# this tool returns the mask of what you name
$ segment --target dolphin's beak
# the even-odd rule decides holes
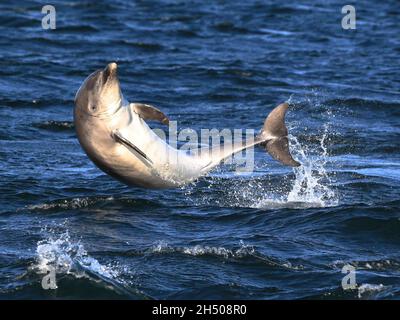
[[[109,79],[114,78],[117,76],[117,64],[114,62],[112,62],[107,65],[103,71],[103,83],[106,83]]]

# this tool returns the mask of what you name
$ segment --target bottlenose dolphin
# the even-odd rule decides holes
[[[170,120],[163,112],[151,105],[139,103],[130,103],[123,97],[117,75],[117,63],[110,63],[102,70],[98,70],[87,77],[77,92],[75,99],[74,122],[78,139],[82,147],[90,159],[104,172],[126,184],[149,188],[168,188],[181,186],[204,175],[216,166],[223,160],[235,153],[255,145],[262,145],[273,158],[288,166],[299,166],[300,164],[291,157],[288,145],[288,132],[284,122],[285,115],[288,108],[288,103],[280,104],[268,115],[260,132],[254,139],[234,143],[230,148],[212,148],[207,152],[200,152],[192,154],[172,147],[163,140],[147,125],[146,120],[156,120],[168,125]]]

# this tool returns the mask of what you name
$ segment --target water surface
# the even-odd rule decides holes
[[[20,1],[0,6],[0,297],[7,299],[101,298],[156,299],[302,299],[307,298],[382,299],[399,297],[400,243],[400,185],[399,4],[395,1],[364,1],[357,4],[357,30],[342,30],[341,1],[290,2],[249,0],[243,3],[191,1],[174,2],[170,1],[53,1],[57,11],[57,30],[42,30],[41,1]],[[90,162],[77,141],[72,121],[74,95],[85,77],[112,61],[118,61],[122,89],[127,100],[155,104],[182,128],[260,128],[266,115],[279,103],[289,100],[292,106],[288,116],[292,153],[304,165],[297,169],[283,167],[260,149],[255,149],[255,172],[239,175],[233,166],[223,166],[195,183],[180,189],[155,191],[124,186],[103,173]],[[343,291],[341,270],[346,263],[355,266],[358,289]],[[56,268],[58,289],[45,291],[41,286],[42,277],[52,268]]]

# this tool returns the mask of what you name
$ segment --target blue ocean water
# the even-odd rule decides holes
[[[0,299],[56,299],[79,298],[165,299],[396,299],[400,297],[400,75],[399,3],[395,1],[363,1],[356,4],[357,30],[344,30],[341,26],[343,1],[209,1],[51,1],[56,9],[56,30],[43,30],[41,25],[43,1],[1,2],[0,11]],[[231,166],[223,166],[188,187],[159,191],[128,187],[107,176],[91,163],[77,141],[72,120],[74,95],[85,77],[112,61],[117,61],[123,93],[127,100],[155,104],[182,128],[260,128],[266,115],[280,102],[289,101],[292,107],[287,117],[292,153],[304,165],[296,170],[282,166],[260,149],[255,150],[255,172],[239,176]],[[355,268],[357,289],[342,289],[342,267],[348,264]],[[56,271],[57,289],[43,290],[41,280],[53,267]]]

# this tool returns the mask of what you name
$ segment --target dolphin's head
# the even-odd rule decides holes
[[[105,117],[110,116],[118,110],[122,102],[122,96],[117,75],[117,64],[113,62],[107,65],[103,70],[100,69],[88,76],[79,89],[75,97],[75,111],[81,113],[97,117]]]

